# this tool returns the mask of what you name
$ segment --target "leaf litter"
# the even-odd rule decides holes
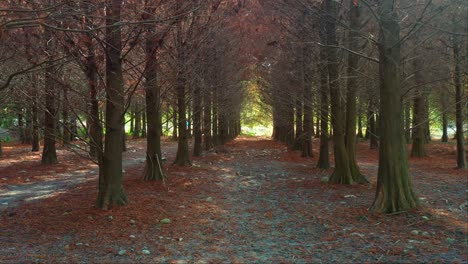
[[[318,155],[311,159],[302,158],[299,153],[287,150],[282,144],[265,138],[240,138],[226,145],[226,153],[208,153],[205,157],[193,159],[197,167],[179,167],[166,163],[165,170],[169,177],[166,187],[157,182],[142,182],[143,164],[136,162],[127,168],[124,177],[124,187],[131,201],[128,205],[103,211],[92,208],[97,192],[95,179],[80,183],[70,190],[36,202],[24,202],[3,211],[0,220],[0,263],[39,262],[185,263],[189,262],[210,263],[228,262],[237,263],[344,263],[367,262],[397,263],[438,262],[462,263],[467,261],[466,242],[466,207],[461,207],[466,201],[466,176],[462,171],[453,169],[455,156],[445,145],[435,143],[428,145],[430,157],[410,160],[415,190],[422,204],[418,209],[393,215],[370,214],[367,209],[372,202],[375,188],[377,168],[377,151],[369,149],[365,143],[358,144],[358,161],[362,171],[371,180],[369,185],[331,185],[323,181],[333,170],[320,170],[315,167]],[[7,164],[0,160],[0,170],[11,170],[9,175],[27,174],[30,179],[37,179],[34,159],[15,160],[13,153]],[[126,154],[128,159],[139,160],[144,153],[144,141],[131,141],[134,150]],[[176,143],[167,141],[162,148],[169,160],[173,159]],[[63,173],[76,171],[76,161],[63,165]],[[42,168],[42,175],[52,175],[57,167]],[[3,186],[20,183],[12,177]],[[75,159],[70,153],[69,160]]]

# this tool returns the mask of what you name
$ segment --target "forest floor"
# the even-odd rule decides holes
[[[370,181],[368,185],[331,185],[321,180],[333,171],[316,169],[317,156],[311,159],[301,158],[298,152],[288,150],[280,143],[264,138],[242,137],[226,145],[226,153],[209,152],[204,157],[194,158],[192,167],[180,167],[169,164],[175,155],[176,143],[168,141],[163,142],[163,151],[168,160],[165,170],[169,178],[165,184],[158,182],[146,182],[142,180],[145,140],[131,140],[125,158],[124,188],[131,200],[128,205],[104,211],[93,208],[97,193],[96,167],[90,162],[63,149],[59,150],[60,165],[40,166],[40,154],[28,153],[28,146],[6,145],[0,163],[0,263],[36,262],[97,263],[354,263],[358,262],[383,263],[416,263],[437,262],[464,263],[468,262],[467,231],[467,173],[456,169],[454,145],[435,143],[428,145],[429,157],[410,160],[414,187],[421,204],[418,209],[393,215],[381,215],[368,212],[374,196],[378,163],[377,150],[370,150],[365,142],[358,145],[358,160],[360,168]],[[160,223],[164,219],[171,219],[170,223]],[[43,186],[53,186],[44,192]]]

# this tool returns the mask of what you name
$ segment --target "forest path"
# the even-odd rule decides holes
[[[124,175],[124,187],[130,202],[124,206],[117,206],[105,211],[93,207],[97,193],[95,181],[86,182],[57,196],[34,203],[23,203],[0,215],[0,262],[11,263],[211,263],[354,263],[358,262],[385,263],[466,262],[466,218],[461,210],[456,211],[460,217],[452,217],[444,204],[440,205],[432,194],[442,184],[451,188],[440,188],[440,195],[455,205],[465,200],[464,186],[458,187],[465,178],[459,171],[442,167],[452,156],[446,154],[415,162],[415,184],[419,197],[427,197],[423,206],[417,210],[389,216],[369,213],[367,209],[373,200],[375,188],[376,151],[362,144],[358,150],[363,171],[372,182],[368,185],[331,185],[321,180],[333,171],[316,169],[317,156],[311,159],[301,158],[298,152],[288,150],[283,144],[264,138],[249,138],[241,137],[226,145],[226,153],[207,152],[204,157],[194,158],[192,167],[181,167],[166,163],[165,169],[169,178],[167,182],[144,182],[141,177],[143,170],[142,164],[129,167]],[[176,142],[166,142],[163,149],[169,161],[173,160]],[[434,164],[439,170],[432,169],[428,164]]]
[[[173,259],[179,259],[187,261],[194,261],[193,254],[197,252],[205,252],[200,255],[200,259],[209,260],[224,260],[228,257],[230,261],[240,263],[262,262],[309,262],[317,261],[322,257],[321,252],[314,249],[325,227],[318,221],[313,221],[314,217],[306,216],[309,212],[298,211],[295,207],[301,207],[310,202],[302,197],[300,192],[291,192],[287,185],[292,181],[300,182],[306,179],[304,175],[293,175],[288,167],[279,160],[281,155],[287,152],[286,148],[270,140],[251,138],[243,138],[227,145],[228,153],[218,154],[208,154],[208,158],[197,161],[201,167],[209,166],[218,171],[213,175],[208,175],[211,179],[199,179],[215,184],[195,196],[195,201],[203,201],[208,204],[208,210],[202,222],[193,232],[194,239],[188,240],[184,243],[175,244],[168,247],[176,246],[170,251],[179,253],[157,260],[163,262]],[[308,176],[319,180],[320,175]],[[213,155],[219,156],[212,162]],[[306,255],[310,255],[306,258],[299,258]],[[318,244],[326,244],[329,242],[322,242]]]

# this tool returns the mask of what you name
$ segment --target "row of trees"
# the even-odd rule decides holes
[[[329,168],[329,139],[333,140],[335,167],[329,182],[346,184],[367,182],[356,163],[355,145],[357,137],[369,137],[372,148],[379,148],[379,170],[376,197],[372,210],[382,212],[396,212],[414,207],[416,203],[409,177],[406,142],[412,141],[411,156],[420,157],[426,155],[424,147],[430,138],[429,124],[433,117],[440,115],[444,140],[448,140],[448,125],[456,120],[457,167],[466,168],[463,132],[466,99],[463,89],[466,49],[465,15],[467,7],[465,1],[406,1],[262,0],[256,1],[230,0],[190,1],[174,0],[168,1],[156,0],[58,1],[52,0],[18,1],[11,0],[0,3],[0,53],[2,76],[0,87],[2,107],[22,129],[23,138],[38,151],[40,131],[44,133],[43,164],[58,162],[55,147],[60,138],[66,146],[86,151],[100,166],[98,207],[107,208],[115,204],[124,204],[128,201],[122,185],[122,151],[124,147],[125,122],[130,121],[135,136],[147,134],[147,153],[144,179],[161,180],[165,178],[162,167],[160,138],[164,127],[171,127],[178,144],[175,164],[190,165],[188,137],[193,134],[193,155],[229,141],[240,133],[241,109],[247,92],[245,86],[254,81],[265,104],[271,105],[274,130],[273,137],[298,150],[307,158],[313,155],[312,136],[320,137],[318,168]],[[78,136],[86,145],[69,143]]]
[[[42,164],[54,164],[60,161],[56,153],[56,143],[62,141],[64,146],[89,156],[99,165],[99,193],[96,206],[106,209],[113,205],[122,205],[128,202],[122,183],[122,152],[125,146],[125,124],[131,119],[134,134],[138,137],[143,129],[147,136],[147,151],[144,180],[161,180],[165,179],[161,154],[162,115],[173,122],[173,130],[178,140],[177,156],[174,163],[182,166],[191,164],[188,137],[193,133],[194,141],[193,155],[198,156],[204,151],[225,143],[240,134],[240,115],[244,92],[240,83],[243,74],[241,65],[234,59],[236,42],[231,39],[234,29],[238,24],[228,22],[235,20],[238,4],[231,1],[214,0],[210,1],[161,1],[157,0],[131,1],[112,0],[104,1],[83,0],[75,1],[38,0],[34,1],[5,1],[0,4],[2,73],[2,109],[20,129],[22,140],[33,145],[32,150],[39,151],[39,138],[43,130],[44,142],[42,157]],[[76,138],[81,140],[76,143],[70,144]]]
[[[456,124],[457,168],[467,169],[463,130],[467,119],[464,109],[467,101],[463,89],[463,71],[466,67],[466,24],[467,4],[462,1],[439,2],[429,1],[395,1],[391,0],[373,1],[358,0],[342,1],[325,0],[321,1],[290,1],[273,0],[261,2],[271,16],[270,23],[274,23],[280,30],[272,35],[266,51],[269,55],[268,62],[258,69],[266,80],[264,88],[267,102],[273,106],[274,138],[282,141],[292,148],[301,150],[304,157],[311,157],[311,138],[313,134],[320,137],[318,168],[330,168],[328,145],[331,133],[335,166],[329,182],[342,184],[363,183],[368,181],[360,171],[356,161],[356,137],[364,137],[363,126],[367,126],[366,137],[371,139],[371,148],[379,148],[379,167],[376,197],[372,209],[379,212],[397,212],[414,207],[417,203],[411,184],[408,166],[406,142],[412,142],[411,157],[423,157],[427,155],[425,147],[430,139],[430,124],[433,118],[441,119],[442,141],[447,142],[448,120]]]

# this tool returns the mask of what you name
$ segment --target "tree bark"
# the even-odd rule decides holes
[[[465,116],[464,117],[465,100],[463,87],[462,82],[462,67],[463,63],[462,61],[461,46],[463,42],[461,37],[457,35],[452,35],[452,44],[454,63],[454,71],[453,75],[456,94],[455,93],[456,110],[455,108],[456,120],[456,130],[457,152],[457,168],[462,169],[467,169],[468,167],[466,158],[464,136],[464,131],[463,123]]]
[[[211,135],[211,108],[212,102],[211,97],[211,93],[212,92],[207,89],[206,88],[203,92],[203,112],[204,110],[203,118],[204,126],[203,124],[204,136],[203,140],[204,144],[204,150],[208,150],[212,148]]]
[[[37,80],[37,75],[33,73],[33,78],[34,84],[33,82],[32,103],[32,146],[31,151],[34,152],[39,152],[40,150],[39,128],[39,122],[38,117],[39,113],[38,104],[39,97],[38,93]]]
[[[100,118],[100,113],[98,95],[98,69],[95,50],[93,43],[93,37],[91,33],[86,33],[82,35],[86,43],[86,47],[87,53],[83,62],[89,91],[87,124],[89,132],[89,143],[90,147],[89,152],[90,156],[99,160],[102,160],[103,150],[103,144],[102,139],[103,135],[102,126]],[[82,2],[83,8],[89,15],[84,17],[84,23],[83,28],[90,28],[93,24],[89,17],[90,16],[93,9],[93,5],[90,0],[83,0]]]
[[[54,75],[56,70],[54,66],[53,59],[53,55],[56,51],[55,50],[55,41],[54,37],[50,31],[47,27],[44,31],[46,47],[47,52],[49,56],[46,69],[45,70],[45,103],[46,111],[45,109],[44,130],[44,143],[42,157],[42,164],[54,164],[58,163],[56,152],[56,103],[55,99],[56,95],[56,84],[54,80]],[[53,4],[52,0],[49,0],[49,5]]]
[[[160,141],[161,136],[162,126],[160,108],[160,87],[157,81],[157,51],[159,47],[159,43],[156,37],[155,29],[155,25],[151,24],[146,27],[146,40],[145,44],[146,64],[146,68],[144,73],[145,81],[144,85],[146,94],[145,98],[146,102],[147,130],[147,151],[144,174],[144,180],[149,180],[153,181],[158,180],[164,180],[165,176],[162,165],[161,140]],[[154,14],[154,8],[147,6],[145,10],[147,14]]]
[[[122,52],[121,33],[121,26],[117,24],[120,22],[122,1],[118,0],[107,0],[108,7],[106,17],[106,45],[105,49],[106,55],[106,118],[105,122],[106,130],[104,154],[100,163],[99,188],[97,203],[97,207],[105,210],[114,205],[124,205],[129,201],[124,191],[122,183],[122,152],[124,136],[123,134],[124,118],[124,87],[121,56]]]
[[[353,184],[353,179],[349,164],[349,159],[345,143],[345,130],[344,125],[345,121],[344,114],[344,104],[341,99],[341,93],[340,89],[337,50],[331,46],[337,46],[336,31],[337,3],[333,0],[325,0],[325,13],[328,14],[325,24],[327,43],[330,47],[327,47],[327,52],[328,58],[327,64],[329,79],[330,95],[333,100],[331,100],[331,108],[333,132],[334,153],[335,161],[335,167],[329,181],[330,183],[345,184]]]
[[[447,94],[446,89],[442,88],[440,98],[441,102],[442,114],[442,132],[441,142],[446,143],[448,142],[448,124],[447,107],[448,109]]]
[[[192,117],[193,115],[193,124],[194,144],[193,155],[197,157],[202,155],[202,128],[201,124],[202,114],[202,99],[200,83],[197,82],[195,85],[194,90],[193,112]]]
[[[298,98],[303,96],[302,94],[303,90],[296,96],[299,97],[294,100],[295,104],[295,137],[294,150],[301,150],[302,146],[303,136],[303,110],[302,101]]]
[[[383,0],[379,2],[380,32],[379,50],[380,58],[379,72],[380,78],[380,131],[381,145],[379,149],[379,163],[377,185],[375,199],[370,209],[371,211],[385,213],[393,213],[408,210],[417,206],[417,200],[412,188],[409,172],[407,153],[404,130],[403,113],[403,108],[401,100],[400,65],[400,35],[399,19],[396,13],[394,0]]]
[[[415,72],[414,77],[415,79],[415,83],[417,87],[414,92],[413,107],[413,139],[412,144],[411,157],[426,157],[427,153],[425,147],[426,140],[425,121],[425,98],[423,89],[422,85],[424,81],[421,70],[422,66],[421,54],[416,54],[416,56],[413,60],[413,64]]]
[[[304,86],[304,112],[303,131],[302,150],[301,157],[313,157],[312,141],[313,133],[313,119],[312,96],[312,82],[307,81]],[[306,80],[310,80],[307,77]]]
[[[349,53],[348,52],[347,81],[347,93],[346,116],[346,136],[345,140],[349,163],[349,167],[353,181],[359,183],[366,183],[368,182],[364,175],[362,175],[357,164],[356,159],[356,103],[357,83],[358,73],[357,69],[359,61],[359,56]],[[350,50],[358,50],[359,46],[358,38],[359,38],[358,32],[360,29],[360,11],[358,3],[350,0],[350,29],[348,37],[349,45]]]
[[[179,21],[177,28],[176,37],[176,43],[178,68],[177,72],[176,83],[177,103],[178,109],[178,130],[179,134],[177,152],[174,164],[181,166],[191,165],[189,154],[188,136],[187,125],[187,120],[186,113],[187,115],[186,94],[186,74],[187,74],[185,65],[186,61],[186,48],[183,42],[182,37],[182,28]]]
[[[134,103],[134,112],[133,110],[134,118],[134,127],[132,136],[134,140],[140,138],[141,132],[141,116],[142,116],[140,103],[139,102],[139,98],[135,98]]]
[[[320,49],[320,63],[319,65],[320,81],[320,141],[319,158],[318,162],[317,167],[321,169],[330,169],[329,152],[329,133],[328,129],[329,115],[329,103],[328,96],[329,92],[328,83],[328,74],[326,64],[327,56],[326,52],[326,48],[322,47]],[[326,39],[324,29],[322,25],[320,32],[322,33],[320,35],[322,42],[326,43]],[[323,22],[320,23],[323,25]]]
[[[173,124],[172,139],[173,141],[177,141],[178,139],[178,130],[177,115],[177,111],[175,106],[173,107],[172,108],[172,126]]]

